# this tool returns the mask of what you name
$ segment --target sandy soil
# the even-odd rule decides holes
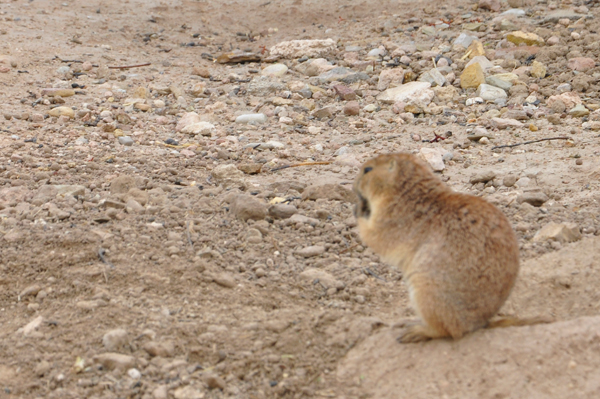
[[[473,8],[474,2],[378,1],[44,1],[0,1],[0,398],[134,398],[157,399],[303,397],[374,398],[451,398],[600,398],[600,293],[599,150],[596,112],[582,118],[551,109],[545,101],[567,82],[592,112],[599,104],[597,67],[577,73],[567,68],[568,59],[583,56],[599,59],[597,2],[520,2],[527,15],[514,23],[547,39],[558,34],[560,44],[542,47],[536,58],[549,68],[543,79],[530,77],[531,48],[509,57],[501,52],[506,31],[495,30],[493,19],[511,7],[502,1],[500,12]],[[439,176],[456,190],[483,196],[505,212],[518,233],[523,263],[519,282],[501,314],[552,317],[556,322],[543,325],[479,331],[461,340],[405,345],[396,344],[394,322],[413,315],[400,273],[383,264],[373,252],[361,245],[355,226],[349,187],[361,162],[380,152],[419,151],[424,147],[452,152]],[[432,108],[409,117],[376,100],[379,73],[388,67],[372,61],[368,80],[347,85],[359,94],[360,115],[345,115],[331,83],[319,83],[303,73],[297,57],[278,60],[290,68],[285,76],[268,80],[281,85],[271,92],[251,87],[268,63],[220,64],[213,59],[237,48],[267,57],[271,46],[289,39],[335,39],[337,49],[325,58],[341,66],[352,67],[346,46],[359,46],[358,60],[367,60],[367,52],[382,45],[391,53],[392,45],[416,44],[409,67],[416,76],[434,67],[428,53],[451,45],[466,23],[485,23],[474,35],[486,44],[487,55],[508,72],[518,70],[522,90],[509,90],[509,111],[520,111],[527,95],[537,95],[539,110],[526,115],[521,128],[495,129],[489,112],[505,108],[493,103],[464,105],[476,92],[458,87],[448,98],[435,97]],[[550,222],[572,224],[579,235],[571,240],[534,240],[535,234]],[[188,111],[215,126],[208,135],[182,133],[177,125]],[[589,14],[575,26],[540,20],[557,10]],[[264,125],[240,125],[234,119],[256,109],[269,117]],[[557,136],[569,138],[492,151],[491,146]],[[469,141],[468,135],[478,124],[492,133],[491,143]],[[313,84],[310,100],[290,91],[295,81]],[[465,65],[464,48],[443,53],[458,65],[457,78]],[[312,118],[310,108],[334,107],[332,118]],[[330,164],[276,170],[272,168],[306,161]],[[42,93],[48,88],[76,90],[72,97]],[[472,185],[472,176],[491,171],[495,178]],[[435,34],[427,33],[441,18],[452,23]],[[74,117],[50,114],[63,105],[73,111]],[[453,135],[439,142],[426,141],[448,131]],[[543,198],[533,206],[524,196]],[[121,144],[124,135],[134,140],[131,146]],[[289,207],[271,205],[281,197]],[[247,221],[242,208],[254,216]]]

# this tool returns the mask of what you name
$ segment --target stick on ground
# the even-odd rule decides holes
[[[329,161],[323,161],[321,162],[307,162],[290,165],[285,165],[280,167],[274,168],[271,170],[272,172],[288,168],[295,167],[305,166],[320,165],[328,165],[332,163]]]
[[[492,147],[491,150],[503,148],[510,148],[522,145],[535,143],[544,141],[557,140],[567,140],[571,138],[567,137],[561,136],[562,137],[557,137],[538,139],[514,144],[497,146]]]

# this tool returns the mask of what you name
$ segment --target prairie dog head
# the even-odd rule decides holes
[[[397,201],[399,195],[411,188],[421,181],[435,179],[428,167],[424,165],[412,154],[388,154],[380,155],[368,161],[362,166],[354,184],[354,190],[358,198],[354,214],[357,218],[370,218],[373,212],[380,207],[382,202],[388,200]]]

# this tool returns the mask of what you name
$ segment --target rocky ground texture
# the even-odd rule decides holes
[[[404,396],[415,398],[549,397],[596,398],[600,395],[599,317],[600,189],[600,4],[596,1],[507,0],[395,1],[176,1],[108,0],[87,2],[2,0],[0,4],[0,385],[2,398],[128,398],[161,399],[303,397],[375,398]],[[502,314],[553,317],[557,322],[544,325],[479,331],[461,340],[397,345],[394,324],[413,315],[400,272],[390,268],[359,241],[353,213],[351,185],[360,164],[377,153],[410,151],[422,157],[452,189],[483,197],[506,213],[518,235],[523,262],[520,280]]]

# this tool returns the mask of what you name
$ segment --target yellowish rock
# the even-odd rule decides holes
[[[460,84],[463,89],[470,88],[477,88],[480,84],[485,83],[485,78],[483,70],[479,63],[474,63],[467,67],[466,67],[460,77]]]
[[[148,98],[148,89],[144,87],[138,87],[134,90],[133,97],[137,98],[144,99]]]
[[[55,117],[66,116],[72,119],[74,118],[75,114],[74,110],[69,107],[65,106],[61,106],[52,109],[49,111],[49,115]]]
[[[478,40],[474,40],[469,46],[467,49],[468,56],[471,60],[472,59],[477,56],[483,56],[485,55],[485,51],[482,43]]]
[[[537,126],[532,123],[529,126],[530,131],[534,132],[539,130]]]
[[[517,45],[523,43],[529,46],[540,46],[545,44],[544,39],[538,35],[534,33],[528,33],[521,31],[516,31],[508,34],[507,36],[507,40]]]
[[[151,107],[150,106],[149,104],[146,104],[142,102],[137,102],[134,104],[134,108],[139,110],[145,112],[149,111]]]
[[[546,76],[547,70],[546,66],[543,64],[537,61],[533,61],[531,71],[530,73],[532,77],[537,78],[543,78]]]

